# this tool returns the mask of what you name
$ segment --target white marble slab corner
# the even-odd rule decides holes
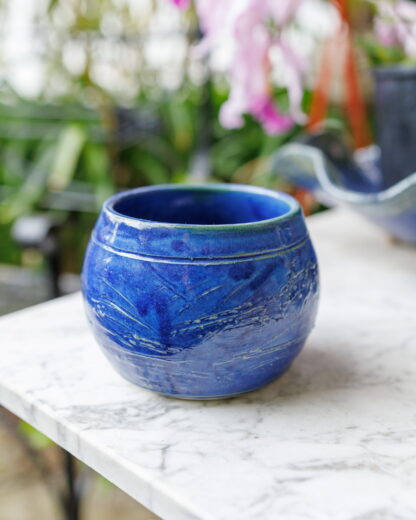
[[[322,300],[317,326],[305,349],[290,371],[279,381],[261,391],[231,400],[200,403],[168,399],[134,387],[117,376],[99,351],[87,328],[79,294],[4,317],[0,321],[0,402],[40,430],[166,520],[416,520],[416,248],[391,245],[382,233],[348,212],[336,211],[308,221],[322,267]]]

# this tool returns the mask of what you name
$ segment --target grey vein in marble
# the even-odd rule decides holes
[[[260,391],[227,401],[189,402],[161,397],[127,383],[112,370],[94,342],[86,324],[79,294],[4,317],[0,321],[1,360],[0,365],[0,402],[40,430],[166,520],[415,520],[416,508],[416,249],[390,244],[382,233],[348,212],[336,211],[308,221],[319,257],[322,276],[322,296],[318,323],[301,356],[283,378]]]

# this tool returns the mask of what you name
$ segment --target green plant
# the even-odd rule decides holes
[[[226,132],[218,123],[219,108],[227,95],[220,81],[212,81],[205,66],[203,76],[195,81],[188,69],[188,56],[183,57],[181,85],[172,90],[162,80],[163,73],[146,60],[146,42],[149,37],[151,21],[158,11],[158,2],[152,2],[143,16],[137,16],[127,4],[111,0],[51,0],[46,8],[39,4],[35,24],[42,37],[45,50],[43,58],[48,80],[34,99],[24,99],[5,76],[0,87],[0,238],[4,237],[0,251],[0,262],[20,262],[20,255],[10,238],[10,226],[20,215],[41,211],[63,213],[67,221],[61,240],[66,269],[79,271],[88,236],[102,202],[115,191],[148,184],[202,180],[229,182],[243,180],[251,182],[257,171],[253,166],[263,164],[262,159],[278,145],[296,133],[298,129],[278,137],[268,137],[253,119],[247,118],[244,128]],[[116,62],[111,55],[107,64],[120,79],[117,86],[106,86],[96,69],[104,59],[96,49],[106,49],[109,41],[118,54]],[[191,10],[177,30],[190,42],[196,38],[195,18]],[[196,157],[205,156],[208,168],[199,173]],[[71,52],[80,57],[77,67],[67,59]],[[8,1],[0,5],[0,16],[6,12]],[[284,100],[285,94],[282,90],[278,97]]]

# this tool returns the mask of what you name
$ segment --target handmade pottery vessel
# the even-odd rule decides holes
[[[136,189],[112,197],[104,205],[92,235],[85,258],[82,279],[86,310],[94,335],[110,362],[120,374],[133,383],[160,393],[178,397],[198,399],[227,397],[262,387],[284,373],[302,348],[314,324],[318,300],[318,274],[316,258],[299,204],[289,196],[261,188],[238,185],[211,184],[203,186],[168,185]]]
[[[351,159],[346,158],[342,143],[332,136],[326,136],[325,140],[311,144],[293,143],[281,147],[273,156],[272,173],[284,178],[289,182],[313,191],[321,202],[328,205],[346,204],[385,230],[392,236],[402,241],[416,244],[416,173],[411,174],[388,188],[384,188],[385,180],[380,167],[380,150],[378,146],[373,146],[357,151]]]

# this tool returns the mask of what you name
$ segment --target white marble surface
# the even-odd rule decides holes
[[[317,326],[301,356],[282,379],[263,390],[227,401],[189,402],[165,398],[132,386],[115,374],[101,354],[87,328],[79,294],[1,318],[0,323],[0,402],[9,408],[166,520],[416,520],[416,248],[391,245],[382,233],[349,212],[335,211],[308,221],[321,264],[322,296]]]

